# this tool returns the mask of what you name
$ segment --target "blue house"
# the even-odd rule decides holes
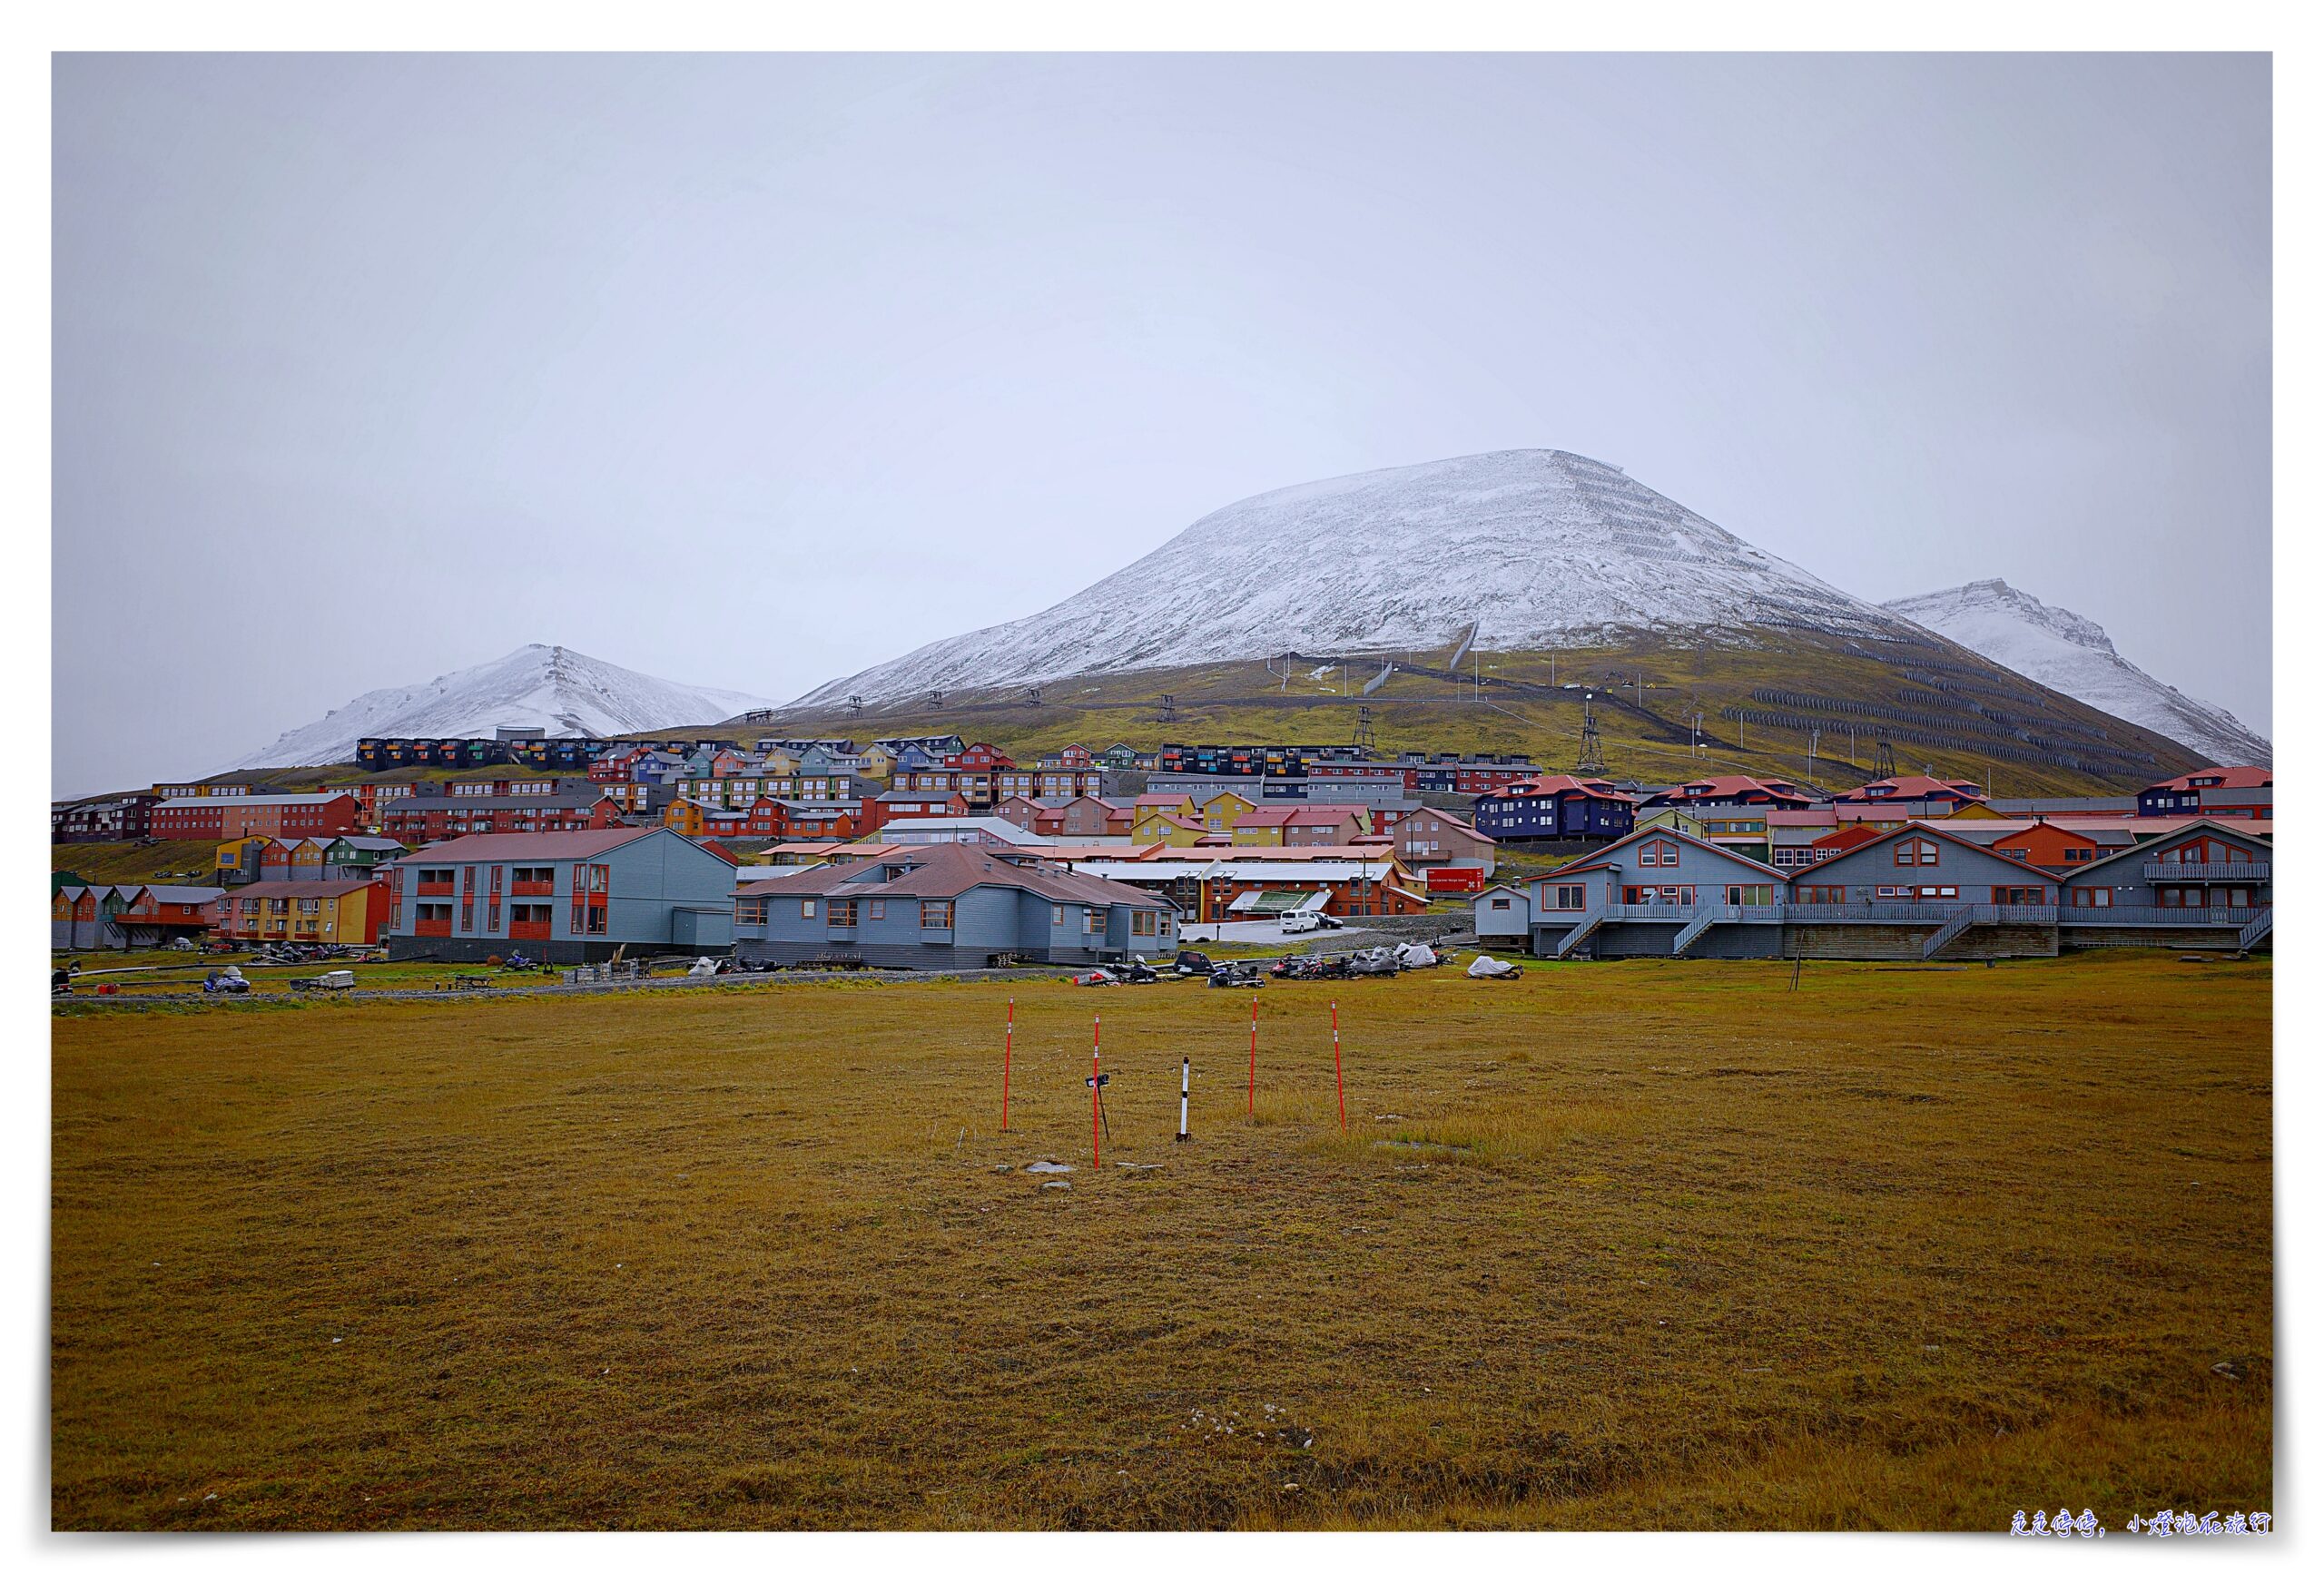
[[[670,829],[624,828],[471,836],[435,843],[381,865],[389,883],[389,922],[382,939],[391,959],[428,959],[463,963],[520,952],[538,961],[570,963],[604,959],[624,946],[629,953],[722,951],[731,943],[733,863]]]
[[[1517,782],[1475,799],[1472,821],[1477,832],[1497,842],[1615,841],[1630,835],[1635,826],[1636,801],[1603,780],[1581,781],[1569,774]]]
[[[1175,954],[1177,948],[1175,907],[1148,891],[1042,863],[1033,852],[939,843],[859,861],[801,869],[741,884],[733,894],[737,964],[749,968],[821,964],[935,969],[990,967],[1021,961],[1085,963]]]
[[[2133,944],[2248,949],[2270,938],[2272,923],[2271,841],[2206,820],[2197,821],[2073,870],[2059,880],[2061,932],[2065,944],[2079,946]]]
[[[1563,866],[1529,883],[1530,929],[1536,955],[1772,957],[1782,953],[1784,872],[1676,829],[1649,826],[1584,860]]]
[[[1817,864],[1787,871],[1793,901],[1814,906],[1866,906],[1918,904],[1944,908],[1974,904],[2039,908],[2056,904],[2056,876],[2031,864],[2001,854],[1935,823],[1914,821]]]

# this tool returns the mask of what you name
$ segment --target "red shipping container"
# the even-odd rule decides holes
[[[1467,866],[1436,866],[1425,870],[1426,889],[1433,893],[1477,893],[1484,890],[1485,875],[1482,867]]]

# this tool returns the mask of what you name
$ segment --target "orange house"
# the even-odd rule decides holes
[[[2102,850],[2094,835],[2041,821],[2021,831],[2003,835],[1991,843],[1990,850],[2024,863],[2062,872],[2094,862]]]

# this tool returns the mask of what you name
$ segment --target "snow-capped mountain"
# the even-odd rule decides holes
[[[1898,630],[1888,614],[1759,550],[1600,461],[1552,450],[1510,450],[1371,472],[1279,489],[1233,504],[1197,521],[1156,551],[1044,612],[937,643],[806,693],[800,704],[899,698],[928,688],[1028,683],[1068,675],[1255,658],[1295,650],[1315,654],[1448,645],[1474,621],[1484,649],[1533,649],[1617,630],[1792,624],[1857,635]]]
[[[2271,744],[2223,708],[2185,695],[2121,657],[2102,626],[2077,614],[2046,604],[1997,578],[1889,602],[1885,607],[2060,693],[2179,742],[2217,765],[2271,764]]]
[[[500,724],[537,726],[556,736],[605,736],[664,727],[718,723],[750,709],[767,707],[766,701],[728,690],[680,685],[633,672],[566,648],[535,644],[526,645],[497,661],[441,675],[428,683],[369,692],[223,769],[324,764],[351,761],[359,739],[378,736],[489,736]]]

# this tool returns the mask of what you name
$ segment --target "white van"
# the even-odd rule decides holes
[[[1302,934],[1317,930],[1321,927],[1317,914],[1307,909],[1284,913],[1281,921],[1281,930],[1285,935]]]

